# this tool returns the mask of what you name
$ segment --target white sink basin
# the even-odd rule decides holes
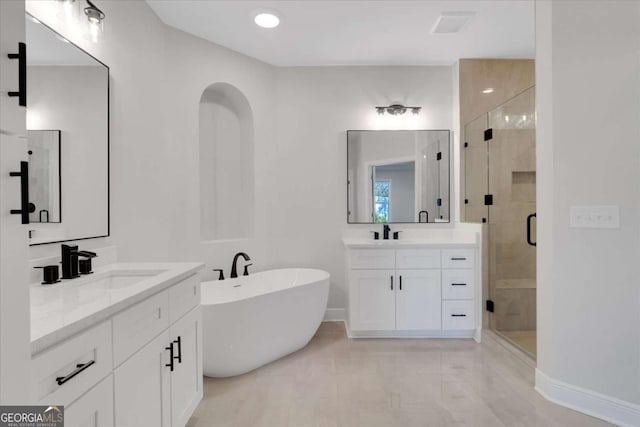
[[[156,276],[165,272],[167,270],[140,270],[136,271],[128,270],[115,270],[113,271],[108,271],[92,277],[92,276],[85,277],[81,284],[79,281],[78,285],[83,286],[90,286],[94,288],[109,289],[119,289],[131,286],[149,278]]]

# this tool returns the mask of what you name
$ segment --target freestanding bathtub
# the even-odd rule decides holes
[[[322,270],[293,268],[266,271],[228,280],[203,282],[201,286],[201,300],[203,316],[203,370],[205,375],[211,377],[227,377],[243,374],[304,347],[317,331],[326,311],[330,274]]]

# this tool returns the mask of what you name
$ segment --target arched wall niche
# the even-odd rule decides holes
[[[250,238],[254,236],[254,126],[252,109],[245,95],[234,86],[226,83],[216,83],[207,87],[200,98],[199,113],[200,183],[200,205],[201,239],[205,241]]]

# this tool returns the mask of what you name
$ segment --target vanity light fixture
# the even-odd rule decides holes
[[[99,36],[103,31],[103,21],[106,15],[90,0],[86,0],[88,6],[84,10],[85,15],[86,15],[89,22],[91,36],[93,41],[96,42]]]
[[[393,104],[388,106],[379,106],[375,107],[378,114],[382,115],[386,113],[392,115],[403,115],[407,110],[411,110],[414,115],[418,115],[422,107],[412,106],[405,106],[401,104]]]
[[[272,29],[277,27],[280,23],[280,18],[276,14],[269,12],[262,12],[255,15],[254,20],[255,24],[263,28],[268,29]]]

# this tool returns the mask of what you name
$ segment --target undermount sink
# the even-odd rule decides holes
[[[93,277],[89,276],[84,278],[83,282],[77,284],[84,286],[88,286],[105,289],[119,289],[129,287],[147,279],[158,275],[165,272],[167,270],[113,270],[100,273]]]

